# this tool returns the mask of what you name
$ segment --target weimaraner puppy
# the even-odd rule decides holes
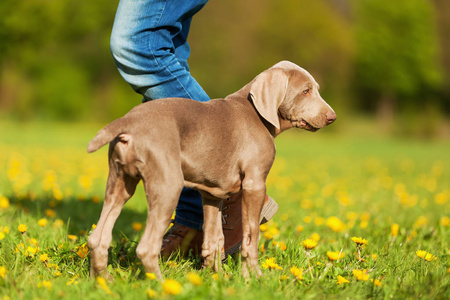
[[[320,97],[318,84],[306,70],[288,61],[282,61],[260,74],[241,89],[223,99],[217,99],[202,103],[193,100],[176,98],[160,99],[138,105],[125,115],[101,129],[86,150],[91,153],[109,142],[109,171],[103,208],[97,226],[89,237],[88,243],[91,253],[91,276],[107,276],[108,251],[112,238],[112,229],[124,205],[132,196],[139,181],[143,181],[148,203],[148,217],[144,232],[136,251],[146,270],[161,278],[158,260],[164,234],[169,224],[183,186],[198,189],[202,196],[204,212],[204,238],[201,254],[204,259],[204,266],[212,266],[216,271],[219,267],[220,252],[224,245],[221,216],[221,201],[242,190],[242,209],[243,235],[242,250],[243,276],[248,278],[250,270],[257,276],[261,275],[258,262],[259,219],[266,193],[266,179],[275,157],[274,138],[283,131],[293,127],[315,131],[335,121],[336,115],[332,108]]]

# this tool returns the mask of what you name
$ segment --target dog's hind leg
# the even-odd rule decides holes
[[[120,169],[118,173],[114,168],[110,168],[105,195],[105,199],[100,217],[96,227],[88,238],[88,245],[90,249],[91,265],[90,273],[92,278],[96,276],[103,276],[112,281],[112,277],[107,273],[108,255],[108,249],[111,243],[112,237],[112,229],[124,205],[131,197],[134,193],[139,180],[132,178],[125,174]]]
[[[183,176],[180,168],[179,172],[170,172],[169,168],[165,167],[161,168],[152,168],[152,174],[146,174],[149,176],[143,176],[143,181],[148,203],[148,215],[145,229],[136,251],[137,256],[141,259],[147,273],[154,273],[158,279],[162,278],[158,260],[162,245],[163,236],[171,220],[171,218],[177,204],[184,182]]]
[[[214,271],[219,271],[221,261],[224,257],[225,254],[224,249],[224,237],[222,227],[222,216],[221,212],[223,200],[215,198],[211,199],[202,194],[203,207],[204,213],[204,240],[202,246],[202,256],[204,259],[204,267],[213,267]]]

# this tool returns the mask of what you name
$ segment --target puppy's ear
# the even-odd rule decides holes
[[[278,129],[280,128],[280,125],[278,117],[278,109],[285,97],[288,83],[288,76],[284,70],[277,68],[271,68],[258,75],[251,86],[250,92],[250,96],[259,114],[266,120]]]

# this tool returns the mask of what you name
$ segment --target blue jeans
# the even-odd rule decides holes
[[[135,91],[143,95],[143,101],[172,97],[190,98],[199,101],[206,101],[211,100],[204,90],[190,74],[187,60],[190,54],[190,48],[187,42],[187,38],[192,18],[205,4],[208,0],[121,0],[118,7],[111,36],[111,52],[121,75],[132,87]],[[191,189],[184,188],[180,196],[175,219],[178,223],[198,230],[202,230],[203,218],[202,200],[199,192]]]

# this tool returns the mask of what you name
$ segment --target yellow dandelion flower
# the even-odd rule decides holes
[[[427,252],[423,250],[418,250],[417,252],[416,250],[416,255],[421,258],[424,259],[427,254]]]
[[[151,298],[155,298],[157,296],[157,292],[155,290],[151,289],[150,288],[147,292],[148,297]]]
[[[274,237],[279,235],[279,231],[275,226],[271,226],[271,228],[270,226],[266,232],[264,232],[264,237],[269,240],[274,238]]]
[[[324,221],[324,218],[322,217],[315,217],[314,222],[314,223],[316,226],[320,226],[323,225]]]
[[[303,278],[302,273],[303,275],[303,268],[299,268],[295,266],[294,266],[290,268],[290,273],[295,276],[295,278],[299,280],[300,282]]]
[[[428,225],[429,221],[427,217],[423,216],[419,216],[419,217],[414,224],[415,229],[416,228],[420,228],[425,226]]]
[[[261,266],[265,269],[270,269],[283,270],[283,268],[276,263],[274,257],[270,257],[272,258],[267,258],[264,263],[263,262]]]
[[[423,259],[427,261],[437,260],[437,257],[430,253],[427,253]]]
[[[0,240],[3,240],[5,238],[5,234],[2,232],[0,232]]]
[[[80,275],[75,275],[77,276],[74,276],[71,280],[66,283],[67,286],[69,286],[73,284],[76,285],[78,284],[78,281],[76,280],[79,276]]]
[[[41,261],[45,263],[48,262],[49,259],[47,254],[41,254],[43,255],[39,255],[41,256],[39,257]]]
[[[35,257],[33,256],[37,253],[38,249],[39,248],[35,247],[28,246],[25,252],[25,255],[28,257]]]
[[[353,237],[351,238],[353,242],[354,242],[358,245],[360,246],[363,245],[368,245],[368,241],[367,240],[360,237]]]
[[[178,263],[175,261],[167,261],[167,264],[168,266],[173,268],[178,266]]]
[[[79,238],[75,235],[70,235],[70,234],[67,236],[69,240],[74,241],[75,241]]]
[[[17,245],[14,251],[15,254],[16,252],[16,254],[20,252],[23,252],[25,249],[25,247],[23,243],[21,243]]]
[[[106,280],[102,277],[97,277],[96,279],[97,283],[100,287],[102,289],[108,294],[110,294],[110,290],[108,286],[107,285]]]
[[[361,221],[360,226],[361,229],[366,229],[367,228],[369,223],[367,222],[369,221]]]
[[[7,226],[3,226],[5,227],[0,227],[0,231],[1,231],[6,234],[9,234],[9,227]]]
[[[373,261],[377,260],[378,256],[377,254],[372,254],[372,260],[375,260]]]
[[[308,224],[311,223],[312,219],[313,218],[309,216],[305,216],[303,219],[303,222]]]
[[[5,209],[7,209],[8,208],[10,204],[9,199],[3,196],[0,196],[0,208]]]
[[[155,280],[156,279],[156,275],[153,273],[146,273],[146,278],[150,280]]]
[[[346,225],[338,218],[334,216],[330,217],[329,217],[326,222],[326,226],[329,227],[332,231],[336,232],[340,232],[345,230],[346,229]]]
[[[212,278],[217,281],[218,279],[219,281],[219,277],[218,273],[213,273],[215,274],[211,275]]]
[[[58,188],[53,188],[52,190],[54,199],[59,200],[57,201],[61,201],[63,199],[63,195],[62,191]]]
[[[260,248],[260,252],[265,252],[265,244],[262,244]]]
[[[51,289],[52,285],[50,281],[47,281],[46,280],[42,281],[39,285],[39,287],[44,287],[48,289],[49,290]]]
[[[24,224],[20,224],[18,227],[19,232],[23,234],[26,233],[27,229],[28,231],[28,226]]]
[[[98,204],[96,203],[100,203],[101,199],[100,196],[96,195],[95,194],[92,198],[92,202]]]
[[[79,177],[79,183],[82,188],[86,190],[89,190],[92,186],[92,181],[91,177],[90,177],[86,175],[82,175],[80,176]]]
[[[200,286],[202,283],[202,279],[197,273],[191,272],[187,274],[187,278],[189,282],[196,286]]]
[[[379,280],[377,279],[373,280],[375,279],[371,279],[371,283],[372,281],[376,286],[380,287],[382,284],[383,283]]]
[[[38,224],[40,227],[44,227],[46,226],[48,222],[46,218],[40,218],[42,219],[38,220]]]
[[[311,239],[316,242],[319,242],[321,238],[319,234],[315,233],[314,232],[311,236]]]
[[[56,213],[53,209],[46,209],[45,211],[45,215],[50,218],[55,217]]]
[[[316,241],[312,239],[307,239],[303,241],[303,245],[306,250],[310,250],[315,248],[317,245],[317,241]]]
[[[83,259],[86,258],[89,252],[89,249],[86,243],[83,243],[79,248],[78,246],[77,252],[76,252],[79,257]]]
[[[397,237],[399,232],[399,224],[394,223],[394,224],[391,225],[391,233],[390,233],[392,237]]]
[[[442,218],[440,222],[442,226],[447,227],[449,227],[450,225],[450,218],[446,216]]]
[[[143,224],[139,222],[134,222],[132,225],[133,230],[137,232],[140,232],[142,230],[143,226]]]
[[[0,269],[0,278],[3,278],[1,279],[5,278],[7,271],[7,270],[5,266],[1,266]]]
[[[279,242],[273,241],[272,244],[276,247],[283,251],[285,251],[287,248],[286,244],[283,242]]]
[[[337,284],[340,285],[345,283],[349,283],[349,280],[348,280],[342,276],[340,275],[338,275],[337,280]]]
[[[168,294],[172,295],[176,295],[180,294],[182,290],[182,286],[181,285],[178,281],[170,279],[166,279],[163,284],[163,290]]]
[[[60,219],[58,219],[54,221],[52,225],[53,227],[53,228],[57,229],[63,226],[64,225],[64,221]]]
[[[260,232],[264,232],[268,230],[269,228],[269,226],[266,222],[265,224],[261,224],[260,227]]]
[[[369,275],[367,274],[367,270],[353,270],[353,276],[359,281],[365,281],[369,280]]]
[[[297,225],[296,227],[296,231],[299,232],[303,232],[304,228],[302,225]]]
[[[332,261],[336,261],[344,257],[346,255],[342,252],[335,252],[327,251],[327,255],[329,260]]]

